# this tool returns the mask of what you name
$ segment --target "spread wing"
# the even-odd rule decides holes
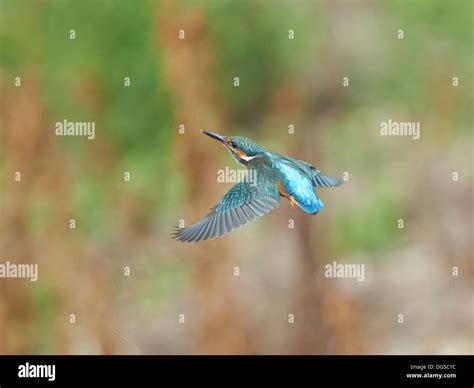
[[[187,228],[177,229],[174,233],[174,238],[180,241],[187,242],[196,242],[210,239],[224,235],[268,213],[279,205],[280,201],[279,193],[275,183],[269,180],[262,180],[260,179],[256,182],[251,182],[243,181],[238,183],[229,190],[222,198],[216,206],[212,208],[208,214],[201,220]]]

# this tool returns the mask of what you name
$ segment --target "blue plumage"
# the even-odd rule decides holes
[[[295,167],[288,161],[279,159],[274,162],[274,166],[279,172],[281,176],[280,181],[284,190],[288,195],[293,197],[297,204],[307,213],[314,214],[318,212],[324,205],[315,192],[312,181],[309,176],[296,167]]]
[[[239,182],[227,192],[215,207],[201,220],[187,228],[178,228],[173,235],[178,241],[193,242],[203,241],[224,235],[268,213],[279,205],[281,196],[287,198],[292,205],[296,205],[309,214],[315,214],[324,207],[314,188],[339,186],[343,182],[339,179],[322,175],[318,170],[308,163],[268,151],[251,140],[243,137],[226,137],[207,131],[202,131],[207,135],[221,142],[238,162],[246,165],[256,178],[255,182]]]

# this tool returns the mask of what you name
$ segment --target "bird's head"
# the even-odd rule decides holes
[[[254,158],[260,153],[265,150],[253,141],[245,137],[235,136],[223,136],[206,130],[200,131],[210,137],[219,141],[228,149],[231,154],[239,163],[246,164]]]

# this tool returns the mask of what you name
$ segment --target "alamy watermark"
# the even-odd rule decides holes
[[[252,169],[248,170],[238,169],[231,169],[225,166],[225,169],[219,169],[217,172],[217,183],[236,183],[244,181],[250,183],[251,186],[257,186],[257,171]]]
[[[9,260],[4,263],[0,263],[0,278],[29,278],[31,282],[36,282],[38,279],[38,264],[21,264],[11,263]]]
[[[421,126],[420,122],[403,122],[393,121],[390,119],[380,123],[380,136],[411,136],[414,141],[420,139],[421,133]]]
[[[365,279],[365,264],[343,264],[334,262],[330,264],[326,264],[324,268],[325,270],[324,276],[327,278],[355,278],[359,282],[363,282]]]
[[[90,140],[95,139],[95,122],[75,122],[64,119],[63,121],[59,121],[55,123],[55,132],[56,136],[86,136]]]
[[[27,363],[19,365],[18,370],[18,378],[43,378],[49,381],[55,381],[55,365],[53,364],[39,365]]]

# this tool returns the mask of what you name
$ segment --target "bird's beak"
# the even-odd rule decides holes
[[[210,137],[219,141],[225,145],[227,145],[227,139],[226,137],[206,130],[201,130],[201,132]]]
[[[228,150],[235,159],[239,162],[243,163],[242,158],[245,160],[246,155],[243,152],[236,149],[234,145],[232,145],[232,139],[233,138],[224,136],[205,130],[201,130],[201,132],[210,137],[222,143]]]

